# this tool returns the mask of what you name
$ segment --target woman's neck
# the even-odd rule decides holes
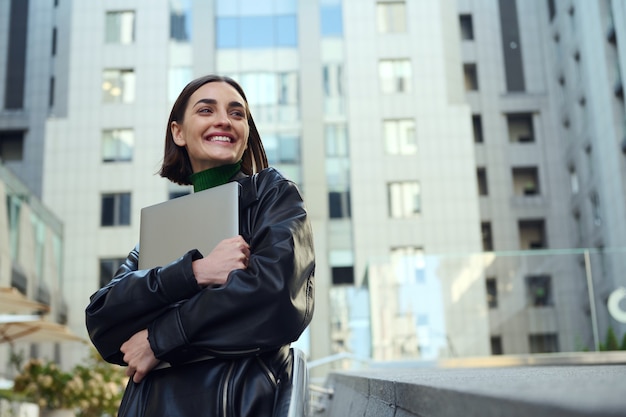
[[[241,168],[241,161],[234,164],[224,165],[217,167],[194,173],[190,176],[190,180],[194,188],[194,193],[227,183]]]

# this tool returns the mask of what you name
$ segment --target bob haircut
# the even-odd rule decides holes
[[[213,82],[223,82],[232,86],[244,99],[246,106],[246,116],[249,127],[248,145],[242,156],[241,172],[251,175],[269,166],[264,148],[259,134],[250,112],[247,99],[241,86],[234,80],[226,76],[206,75],[192,81],[185,86],[179,95],[172,108],[167,125],[165,139],[165,145],[163,161],[159,174],[173,182],[182,185],[191,185],[190,177],[193,172],[187,151],[184,146],[179,146],[174,142],[170,124],[175,121],[180,124],[184,123],[184,116],[190,96],[198,89],[204,85]]]

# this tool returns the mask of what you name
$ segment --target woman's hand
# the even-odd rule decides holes
[[[160,361],[155,356],[150,346],[148,339],[148,331],[146,329],[136,333],[121,346],[120,351],[124,354],[123,359],[128,365],[126,375],[132,378],[135,383],[139,383]]]
[[[192,269],[198,284],[202,286],[213,285],[222,285],[227,281],[228,275],[232,270],[239,269],[247,269],[250,253],[250,248],[247,242],[240,235],[235,237],[223,240],[206,256],[202,259],[197,260],[192,263]]]

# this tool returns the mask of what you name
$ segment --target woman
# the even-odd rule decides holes
[[[180,258],[170,264],[148,270],[137,270],[139,247],[134,248],[111,282],[93,295],[86,310],[86,322],[91,340],[107,361],[127,366],[127,375],[131,377],[120,407],[119,416],[256,416],[272,416],[280,384],[289,380],[291,369],[289,344],[297,339],[310,322],[313,311],[313,288],[314,256],[311,230],[304,204],[296,186],[267,165],[265,153],[242,88],[231,78],[210,75],[192,81],[183,90],[173,106],[166,131],[164,159],[160,174],[178,184],[193,184],[195,192],[231,181],[240,182],[240,235],[220,242],[210,254],[203,254],[192,248]]]

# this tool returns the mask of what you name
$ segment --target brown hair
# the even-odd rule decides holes
[[[249,128],[248,146],[243,153],[241,171],[249,175],[268,167],[267,157],[259,134],[250,112],[247,99],[241,86],[235,81],[229,77],[214,75],[208,75],[196,79],[187,84],[180,93],[172,108],[167,125],[165,139],[165,147],[163,161],[159,174],[173,182],[182,185],[190,185],[190,177],[193,172],[187,151],[184,146],[179,146],[174,142],[171,127],[172,122],[184,123],[184,115],[189,99],[194,92],[205,84],[213,82],[224,82],[232,86],[242,97],[246,104],[246,112]]]

